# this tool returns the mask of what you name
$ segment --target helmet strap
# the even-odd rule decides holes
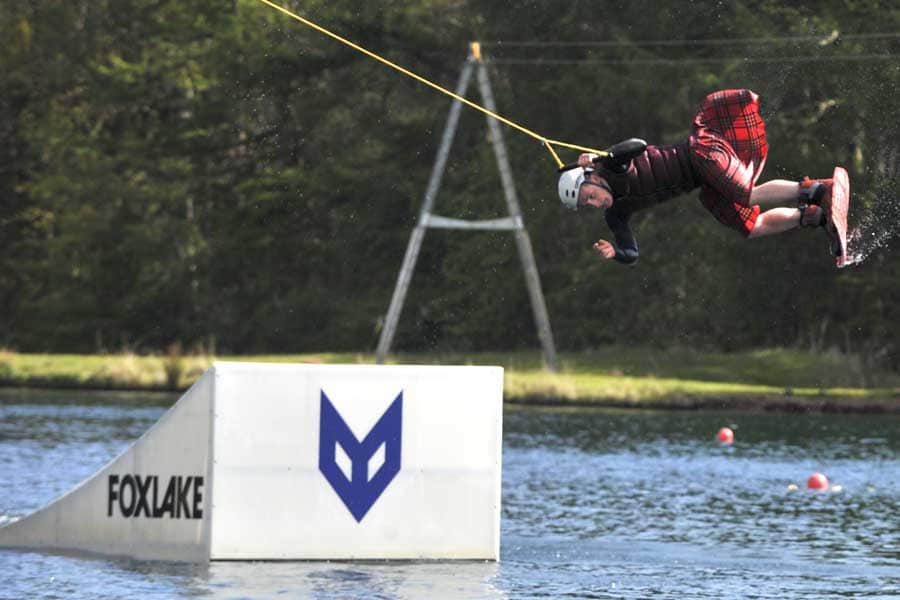
[[[597,182],[586,178],[579,187],[582,187],[586,185],[593,185],[605,190],[611,195],[614,196],[614,193],[611,187],[605,181]]]

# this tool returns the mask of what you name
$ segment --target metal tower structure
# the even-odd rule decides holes
[[[453,100],[417,223],[412,232],[380,336],[376,352],[377,363],[383,364],[392,344],[426,230],[430,228],[499,231],[513,231],[522,264],[535,322],[547,367],[555,372],[559,368],[551,327],[529,236],[523,223],[516,190],[500,125],[491,116],[486,116],[490,139],[497,162],[507,208],[508,216],[503,218],[480,220],[455,219],[437,215],[432,212],[458,124],[462,101]],[[475,42],[470,45],[470,53],[465,63],[456,88],[456,96],[464,97],[474,71],[485,108],[492,112],[497,110],[486,66],[481,58],[480,45]]]

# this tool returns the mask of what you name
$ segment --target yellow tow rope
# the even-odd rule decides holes
[[[608,155],[607,151],[577,145],[547,138],[473,102],[413,72],[408,70],[377,54],[312,22],[269,0],[259,0],[259,1],[313,29],[338,41],[398,71],[495,119],[541,142],[548,150],[560,168],[564,165],[553,148],[553,145],[604,156]],[[472,44],[473,58],[480,60],[480,50],[477,44]]]

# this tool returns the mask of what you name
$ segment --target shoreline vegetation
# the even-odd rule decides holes
[[[833,352],[816,353],[785,349],[774,349],[722,354],[680,349],[626,349],[614,347],[595,351],[560,355],[561,370],[556,374],[545,369],[538,352],[415,354],[392,355],[389,364],[501,365],[505,369],[504,402],[514,404],[690,409],[765,410],[789,412],[900,413],[900,374],[867,366],[861,357]],[[165,392],[172,394],[186,390],[214,361],[279,362],[326,364],[375,364],[373,353],[322,353],[252,356],[213,356],[205,354],[184,354],[175,346],[165,355],[140,355],[129,353],[100,355],[34,354],[0,351],[0,387],[15,388]]]

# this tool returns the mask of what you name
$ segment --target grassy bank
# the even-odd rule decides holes
[[[557,404],[597,404],[621,406],[707,408],[753,408],[802,410],[900,412],[900,374],[867,368],[861,358],[834,353],[816,354],[782,349],[726,354],[702,353],[672,350],[609,348],[601,351],[560,355],[561,372],[552,373],[543,368],[540,354],[527,352],[507,353],[434,355],[424,354],[394,356],[394,362],[408,364],[470,364],[499,365],[505,368],[505,397],[508,402]],[[375,360],[371,354],[313,354],[266,356],[223,356],[219,357],[172,354],[166,356],[110,355],[56,355],[24,354],[0,351],[0,384],[7,386],[83,389],[182,390],[189,386],[214,360],[281,362],[372,364]]]

